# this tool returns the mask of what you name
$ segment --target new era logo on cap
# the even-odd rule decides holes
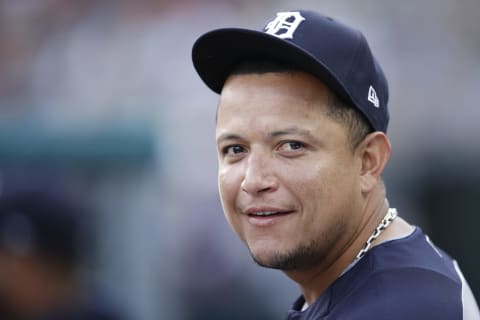
[[[369,101],[377,108],[379,108],[380,104],[380,102],[377,96],[375,89],[374,90],[373,86],[371,86],[369,87],[368,96],[368,101]]]
[[[270,34],[282,39],[293,39],[294,33],[302,21],[306,19],[297,11],[292,11],[290,12],[280,12],[276,14],[276,18],[268,23],[265,28],[265,33]]]

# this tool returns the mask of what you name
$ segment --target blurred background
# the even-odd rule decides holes
[[[0,186],[12,179],[34,180],[40,171],[45,189],[60,184],[73,193],[77,200],[88,206],[93,214],[88,216],[94,232],[92,249],[82,263],[83,277],[101,290],[103,295],[129,319],[281,319],[300,291],[280,272],[258,268],[251,260],[247,251],[225,222],[217,195],[214,120],[217,96],[206,88],[194,71],[190,56],[191,45],[199,35],[213,28],[228,26],[260,27],[278,11],[300,8],[319,10],[363,31],[389,79],[391,119],[389,133],[393,146],[393,155],[385,176],[391,204],[407,219],[423,228],[435,242],[457,259],[476,296],[480,297],[480,258],[478,252],[480,218],[476,201],[480,198],[480,125],[480,25],[478,0],[426,0],[422,1],[368,0],[363,1],[315,0],[297,0],[294,5],[287,1],[219,0],[137,0],[0,0]]]

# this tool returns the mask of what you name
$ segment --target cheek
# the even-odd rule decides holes
[[[223,202],[225,200],[223,199],[228,199],[234,191],[235,187],[235,183],[233,178],[232,175],[226,170],[221,168],[219,169],[218,178],[218,186],[220,195],[222,199]]]
[[[240,183],[238,178],[233,174],[232,170],[228,170],[220,168],[218,176],[218,187],[222,205],[224,212],[228,219],[233,214],[235,210],[237,193],[240,188]]]
[[[325,204],[328,209],[336,211],[350,211],[357,203],[357,197],[360,196],[358,181],[355,169],[351,162],[343,161],[337,161],[330,166],[321,177],[321,183],[317,186],[323,190],[324,190],[321,194]]]
[[[290,175],[297,180],[296,187],[298,194],[305,198],[303,201],[304,205],[310,206],[311,205],[324,210],[336,205],[336,202],[341,200],[342,196],[347,194],[352,186],[352,173],[346,171],[344,166],[341,166],[332,161],[321,161],[311,166],[306,166],[303,168],[310,168],[310,170],[297,171],[295,175]]]
[[[335,170],[329,165],[324,161],[319,161],[316,163],[308,165],[298,166],[298,170],[290,174],[290,179],[297,181],[296,186],[300,190],[302,194],[309,196],[323,197],[324,194],[329,191],[331,185],[335,180]]]
[[[241,180],[239,176],[234,174],[232,170],[229,171],[220,169],[218,177],[218,184],[220,197],[224,215],[228,223],[233,231],[239,236],[241,240],[245,241],[245,240],[241,218],[241,215],[237,213],[237,199],[239,195],[240,189]]]

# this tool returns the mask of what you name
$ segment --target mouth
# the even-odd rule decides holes
[[[280,222],[287,216],[295,212],[291,210],[284,210],[272,209],[251,209],[246,211],[245,213],[248,218],[249,224],[260,227],[265,227],[273,225]]]
[[[261,211],[257,212],[251,213],[246,214],[250,217],[257,217],[261,218],[264,217],[268,217],[277,216],[286,215],[292,212],[293,211]]]

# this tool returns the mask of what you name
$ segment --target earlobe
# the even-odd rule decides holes
[[[361,165],[360,180],[362,193],[367,193],[374,189],[374,188],[379,182],[384,169],[390,158],[391,150],[391,145],[387,136],[382,132],[377,131],[368,135],[361,144],[359,149],[361,160]]]

